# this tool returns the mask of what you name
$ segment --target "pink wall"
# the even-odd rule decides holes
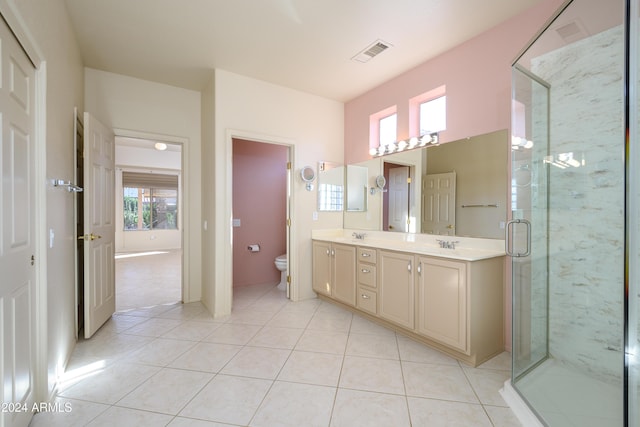
[[[509,128],[510,116],[511,63],[561,4],[565,0],[544,0],[524,13],[425,63],[352,100],[345,104],[345,164],[369,160],[369,116],[383,109],[397,105],[398,123],[398,140],[414,136],[409,134],[409,99],[443,85],[446,85],[447,107],[447,130],[440,134],[441,142],[447,142]]]
[[[370,116],[384,109],[397,106],[398,122],[398,140],[411,137],[409,126],[409,99],[446,85],[447,107],[447,130],[440,133],[440,142],[448,142],[510,128],[511,80],[511,64],[566,0],[542,0],[539,4],[520,15],[437,57],[385,83],[345,104],[345,164],[369,160],[369,142]],[[510,268],[508,264],[506,269],[505,310],[505,348],[511,350],[511,289]]]
[[[279,145],[262,143],[237,139],[233,139],[233,219],[240,219],[240,227],[233,227],[233,286],[240,286],[267,283],[276,283],[280,281],[280,273],[274,265],[275,258],[286,252],[286,178],[287,148]],[[260,244],[260,252],[252,253],[247,250],[247,245]]]

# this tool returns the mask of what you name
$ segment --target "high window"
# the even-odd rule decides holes
[[[123,172],[123,180],[124,198],[123,203],[124,231],[166,229],[178,229],[178,175],[153,174],[130,172]]]
[[[420,103],[419,108],[419,121],[420,135],[446,130],[446,96],[441,96],[436,98]]]

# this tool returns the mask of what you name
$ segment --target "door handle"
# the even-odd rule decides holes
[[[522,219],[515,219],[507,222],[505,230],[505,251],[508,256],[515,257],[526,257],[530,255],[531,251],[531,224],[528,220]],[[515,253],[513,251],[513,243],[512,234],[514,224],[524,224],[526,228],[526,251],[523,253],[519,252]]]
[[[390,229],[394,229],[395,228],[391,225],[389,225],[388,228],[388,229],[392,230]]]
[[[95,235],[92,233],[87,235],[78,236],[78,240],[92,241],[98,239],[99,239],[103,236],[97,235]]]

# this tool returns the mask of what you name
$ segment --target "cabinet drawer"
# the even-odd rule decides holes
[[[375,249],[371,249],[359,247],[358,250],[358,260],[361,261],[376,264],[377,252]]]
[[[372,264],[360,262],[358,264],[358,273],[357,271],[358,279],[358,283],[369,287],[376,288],[376,266]]]
[[[358,287],[357,302],[357,307],[362,310],[373,314],[377,314],[377,292],[368,290]]]

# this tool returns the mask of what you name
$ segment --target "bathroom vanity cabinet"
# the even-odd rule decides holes
[[[324,242],[314,242],[313,249],[313,275],[312,284],[313,290],[320,294],[330,297],[350,306],[355,306],[356,300],[356,246]]]
[[[370,319],[448,354],[474,367],[504,350],[504,321],[503,317],[504,271],[504,256],[494,256],[472,260],[430,255],[419,253],[313,240],[313,289],[323,298],[360,313]]]

